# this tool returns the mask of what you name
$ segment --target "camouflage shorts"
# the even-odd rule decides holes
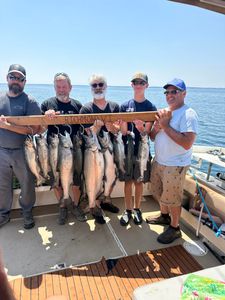
[[[161,205],[176,207],[181,205],[183,197],[183,188],[186,172],[190,166],[179,167],[181,166],[167,166],[161,165],[154,160],[152,164],[151,183],[151,189],[153,197],[158,200]]]

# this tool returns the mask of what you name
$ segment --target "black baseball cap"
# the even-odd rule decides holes
[[[24,77],[26,77],[26,71],[24,67],[18,64],[14,64],[10,65],[8,72],[8,74],[13,73],[18,73],[22,75]]]

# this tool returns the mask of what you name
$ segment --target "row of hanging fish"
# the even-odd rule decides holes
[[[133,133],[129,133],[127,141],[127,160],[125,160],[125,154],[124,145],[121,132],[115,134],[112,141],[109,133],[104,131],[101,136],[96,134],[86,135],[78,133],[74,136],[72,141],[69,133],[65,130],[65,135],[60,134],[52,134],[49,138],[49,144],[45,135],[28,136],[25,142],[25,154],[26,160],[31,171],[35,175],[37,187],[50,179],[49,173],[51,176],[52,187],[58,186],[60,180],[63,191],[63,201],[69,200],[69,190],[73,181],[82,183],[84,178],[85,187],[85,191],[88,197],[90,204],[94,202],[97,196],[103,193],[106,198],[109,198],[118,177],[123,178],[126,172],[132,172],[133,164],[133,156],[134,138]],[[147,163],[149,159],[149,150],[148,135],[142,134],[139,146],[138,159],[140,170],[140,176],[139,181],[143,181],[144,176],[144,172],[147,168]],[[85,151],[83,151],[83,142]]]

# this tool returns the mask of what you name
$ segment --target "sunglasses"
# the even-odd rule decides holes
[[[91,84],[92,88],[97,88],[98,87],[102,88],[104,85],[104,83],[100,82],[101,83],[97,83]]]
[[[25,77],[17,77],[12,75],[8,75],[9,80],[14,81],[24,82],[25,81]]]
[[[133,81],[133,84],[136,85],[141,85],[143,86],[147,83],[145,81]]]
[[[173,95],[175,95],[181,92],[178,90],[171,90],[169,91],[165,91],[164,93],[166,96],[170,94]]]

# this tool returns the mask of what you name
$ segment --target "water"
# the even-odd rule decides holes
[[[198,113],[199,119],[199,132],[197,137],[196,144],[210,146],[216,146],[225,147],[225,89],[213,88],[189,88],[186,98],[186,103]],[[41,103],[46,99],[54,95],[54,89],[53,85],[31,84],[26,84],[26,92],[34,96],[39,103]],[[120,104],[125,101],[132,98],[132,87],[110,86],[109,85],[107,93],[107,99],[117,102]],[[162,108],[166,106],[165,97],[163,93],[163,89],[158,87],[151,87],[146,92],[146,97],[154,103],[158,108]],[[72,97],[78,100],[83,104],[92,100],[89,86],[73,86],[71,94]],[[0,84],[0,90],[7,90],[7,84]],[[215,172],[218,171],[216,167]]]

